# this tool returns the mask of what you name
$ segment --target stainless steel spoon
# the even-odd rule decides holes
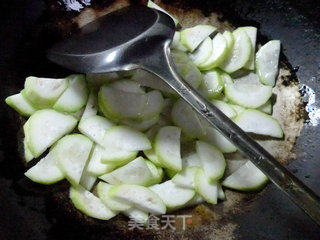
[[[170,56],[170,46],[175,30],[174,23],[169,16],[159,11],[142,6],[131,6],[111,13],[96,20],[81,28],[78,33],[73,34],[67,39],[55,45],[48,53],[48,58],[52,61],[76,72],[87,73],[102,73],[142,68],[158,76],[170,86],[213,126],[214,126],[236,146],[249,157],[254,164],[268,176],[270,180],[314,220],[320,225],[320,199],[305,185],[284,167],[270,154],[251,138],[219,110],[202,96],[185,81],[177,72]]]

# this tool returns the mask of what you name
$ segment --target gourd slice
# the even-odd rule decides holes
[[[40,156],[44,151],[63,136],[67,134],[73,130],[77,123],[77,119],[69,115],[64,114],[50,109],[43,109],[45,110],[40,110],[33,114],[27,121],[28,125],[26,132],[25,130],[27,144],[32,154],[36,157]]]
[[[175,171],[180,171],[182,168],[182,163],[180,151],[180,139],[181,129],[177,127],[171,126],[161,127],[157,134],[154,141],[154,146],[156,154],[160,163],[165,167]]]
[[[56,149],[56,156],[59,168],[63,172],[70,183],[74,186],[79,185],[82,174],[88,158],[93,144],[90,139],[80,134],[72,134],[64,137],[58,141],[55,147]]]
[[[79,186],[77,188],[73,187],[70,188],[70,193],[69,195],[72,202],[76,208],[88,216],[99,219],[104,220],[108,220],[114,217],[117,213],[108,208],[107,206],[103,204],[101,200],[90,192],[86,190]]]
[[[9,96],[5,100],[5,102],[11,107],[17,111],[20,115],[28,117],[35,113],[36,109],[36,108],[32,106],[28,99],[27,99],[20,93]]]
[[[55,103],[61,95],[68,87],[68,80],[66,79],[41,78],[31,76],[26,78],[25,83],[25,87],[23,91],[23,96],[27,98],[33,106],[40,109],[51,108]]]
[[[280,125],[276,119],[269,115],[253,109],[249,109],[244,111],[244,112],[234,119],[234,121],[238,126],[244,130],[244,131],[261,135],[265,135],[277,138],[281,138],[283,137],[283,133],[282,129]]]
[[[53,108],[58,111],[72,113],[76,112],[80,109],[85,106],[87,101],[88,95],[88,91],[87,86],[84,75],[78,74],[74,74],[66,78],[68,81],[68,87],[59,98],[55,104],[54,104]]]
[[[155,193],[148,188],[142,186],[136,185],[122,184],[124,185],[113,186],[109,193],[110,197],[117,199],[125,203],[133,205],[134,207],[146,212],[148,212],[157,215],[166,213],[166,207],[159,195]]]
[[[209,25],[197,25],[197,26],[185,29],[181,31],[181,42],[188,50],[188,51],[192,52],[198,47],[200,43],[204,40],[211,34],[215,31],[216,31],[216,27]]]
[[[154,185],[150,187],[149,188],[159,196],[165,204],[168,209],[169,210],[173,210],[179,208],[183,206],[193,198],[195,194],[195,190],[180,187],[173,183],[172,180],[170,180],[163,183]]]

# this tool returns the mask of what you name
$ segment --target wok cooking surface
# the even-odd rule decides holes
[[[165,235],[149,232],[129,231],[123,219],[108,222],[94,221],[73,210],[64,192],[68,190],[64,181],[53,187],[45,187],[32,184],[24,178],[25,166],[21,159],[21,146],[18,146],[17,139],[23,135],[20,129],[22,121],[15,112],[4,105],[4,98],[22,88],[24,78],[29,75],[57,77],[67,75],[68,71],[48,62],[45,58],[45,50],[53,42],[77,27],[71,19],[80,13],[69,8],[77,9],[88,4],[97,11],[114,3],[110,0],[55,1],[23,0],[3,0],[0,4],[1,17],[0,37],[1,110],[0,169],[0,239],[8,240],[35,239],[185,239],[318,239],[320,235],[320,227],[316,225],[271,184],[262,193],[246,195],[240,205],[243,211],[232,213],[218,221],[214,235],[207,227],[199,231],[189,230],[177,236],[173,231]],[[320,159],[320,127],[320,112],[319,108],[320,79],[320,2],[311,0],[303,1],[260,0],[252,1],[190,1],[173,1],[167,0],[163,3],[185,9],[198,8],[207,16],[212,12],[220,13],[223,20],[227,20],[235,26],[251,25],[259,27],[261,43],[269,39],[278,39],[282,41],[284,55],[281,60],[291,65],[293,78],[288,80],[288,84],[297,77],[302,88],[303,100],[309,100],[308,111],[305,116],[306,122],[293,150],[297,157],[289,162],[289,169],[294,173],[320,196]],[[200,224],[212,217],[198,209],[197,215],[202,217]],[[124,225],[119,227],[119,221]],[[131,3],[139,2],[135,0]]]

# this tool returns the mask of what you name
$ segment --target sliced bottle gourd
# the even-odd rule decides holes
[[[241,27],[238,29],[244,30],[248,36],[250,40],[251,44],[251,51],[250,56],[248,61],[245,65],[244,67],[245,69],[254,70],[255,68],[255,50],[257,34],[257,28],[255,27]]]
[[[219,66],[222,69],[226,72],[229,73],[235,72],[245,66],[249,60],[252,49],[251,43],[250,39],[244,30],[240,29],[238,29],[233,32],[233,34],[235,42],[233,47],[228,54],[228,55],[224,60]]]
[[[103,140],[105,135],[105,132],[109,129],[114,125],[112,122],[105,118],[97,115],[95,115],[87,118],[79,123],[79,124],[78,128],[80,132],[88,137],[93,141],[101,145],[103,144]]]
[[[211,100],[211,103],[221,111],[228,117],[230,118],[234,118],[237,114],[235,110],[228,104],[223,101],[217,100]]]
[[[109,164],[118,166],[120,165],[124,165],[129,162],[136,158],[138,151],[132,151],[121,149],[111,145],[112,146],[108,145],[110,146],[103,145],[104,149],[102,153],[101,160],[102,163],[106,164],[110,165]]]
[[[29,131],[30,126],[29,128],[30,121],[28,121],[29,119],[24,123],[23,127],[24,137],[25,135],[24,141],[25,149],[28,148],[32,155],[33,155],[29,148],[28,143],[30,140],[29,141],[30,136]]]
[[[126,126],[113,126],[106,131],[103,139],[103,143],[102,145],[106,147],[110,146],[114,146],[115,148],[124,150],[129,151],[140,151],[144,150],[151,149],[151,144],[149,140],[146,135],[136,130]]]
[[[113,185],[128,184],[132,184],[144,186],[149,186],[156,180],[154,176],[146,162],[142,157],[139,157],[134,160],[123,166],[109,173],[103,175],[99,177],[101,179]]]
[[[142,128],[144,123],[148,123],[151,118],[151,122],[158,118],[159,114],[163,107],[163,103],[164,101],[160,91],[151,91],[146,94],[147,98],[146,105],[144,108],[140,118],[137,120],[123,119],[122,122],[127,122],[138,126],[138,123],[142,123]],[[145,92],[141,87],[140,83],[136,81],[130,80],[120,80],[122,81],[117,81],[111,84],[110,83],[110,87],[126,92],[142,94],[145,94]]]
[[[182,207],[189,201],[193,198],[195,194],[195,190],[180,187],[173,183],[171,179],[163,183],[154,185],[149,187],[149,189],[157,194],[162,200],[166,206],[168,210],[173,210]]]
[[[194,197],[189,201],[185,204],[185,207],[191,207],[197,205],[198,205],[205,202],[205,201],[202,196],[198,195],[200,194],[195,193]]]
[[[163,177],[163,170],[162,168],[157,166],[150,161],[145,161],[145,162],[149,168],[150,172],[151,172],[153,177],[152,178],[152,179],[149,184],[152,185],[160,183]]]
[[[26,78],[25,83],[25,87],[22,94],[26,98],[27,98],[34,107],[40,109],[51,108],[67,88],[68,86],[68,80],[66,79],[39,78],[30,76]]]
[[[230,31],[226,31],[222,34],[223,36],[227,42],[227,47],[229,51],[233,48],[235,40],[233,35]]]
[[[89,162],[88,160],[84,168],[80,179],[80,183],[79,184],[86,189],[86,190],[91,191],[93,187],[97,180],[97,176],[96,176],[92,174],[88,171],[88,166]]]
[[[160,128],[155,138],[154,143],[155,152],[161,165],[169,169],[176,171],[180,171],[182,168],[182,163],[180,151],[180,141],[181,129],[177,127],[171,126],[168,126]]]
[[[234,172],[236,171],[249,160],[245,159],[242,159],[240,158],[238,159],[228,159],[226,160],[227,166],[225,172],[225,176],[229,176],[230,175]]]
[[[101,162],[103,151],[104,153],[104,148],[97,144],[96,144],[91,152],[87,168],[88,173],[89,173],[94,176],[99,176],[112,171],[114,170],[116,166],[115,164],[111,164],[103,163]]]
[[[243,70],[246,73],[242,74],[238,74],[240,75],[236,77],[234,77],[234,83],[243,84],[250,84],[261,85],[260,81],[259,80],[259,76],[256,74],[252,72],[248,72],[248,70]],[[242,71],[242,69],[240,70]]]
[[[243,111],[247,110],[243,107],[238,105],[232,104],[228,104],[236,111],[237,115],[240,115]],[[264,106],[263,104],[262,106]]]
[[[152,143],[156,135],[160,128],[166,126],[160,125],[158,122],[158,124],[154,126],[147,131],[146,130],[145,134]]]
[[[163,125],[159,125],[159,122],[158,124],[149,129],[146,133],[146,135],[149,139],[153,146],[152,149],[144,150],[143,152],[150,161],[158,167],[163,167],[163,166],[159,160],[157,155],[156,154],[154,147],[154,140],[156,136],[157,133],[162,126]]]
[[[212,41],[210,37],[207,37],[199,46],[194,52],[189,55],[194,64],[197,66],[201,65],[203,63],[211,56],[212,52]]]
[[[84,169],[84,170],[81,177],[80,182],[79,184],[86,189],[86,190],[91,191],[91,190],[93,187],[97,179],[97,177],[92,175],[85,170],[87,169]]]
[[[72,134],[64,137],[59,140],[55,146],[56,150],[56,156],[59,168],[63,172],[70,183],[74,186],[79,185],[82,174],[91,150],[93,144],[90,139],[80,134]]]
[[[24,138],[23,143],[24,151],[24,155],[26,162],[30,162],[33,158],[34,160],[34,157],[29,148],[27,144],[26,138]]]
[[[130,92],[126,92],[113,88],[109,86],[102,86],[98,94],[98,102],[100,111],[108,118],[114,121],[118,121],[121,119],[138,119],[141,115],[144,108],[147,102],[147,98],[146,94],[134,93]]]
[[[127,126],[137,130],[140,131],[145,131],[147,130],[159,122],[159,116],[155,116],[155,117],[148,119],[140,121],[138,120],[130,120],[126,119],[122,120],[121,121],[120,123]]]
[[[142,211],[139,209],[133,208],[131,208],[127,210],[122,212],[122,213],[130,219],[131,219],[140,224],[147,224],[147,223],[149,219],[149,214],[146,212]]]
[[[33,106],[31,104],[28,99],[27,99],[20,93],[9,96],[5,100],[5,101],[8,105],[14,109],[21,115],[27,117],[31,116],[37,109]]]
[[[229,51],[229,50],[227,46],[227,42],[225,38],[224,38],[222,34],[218,33],[212,40],[212,52],[208,59],[204,62],[203,63],[198,65],[199,69],[202,70],[209,70],[220,65],[223,62],[227,55]]]
[[[221,72],[222,82],[223,80],[224,85],[229,84],[234,82],[230,75],[224,72]]]
[[[196,151],[200,159],[202,167],[203,167],[204,171],[210,182],[213,182],[219,180],[223,175],[225,170],[226,164],[223,154],[215,147],[207,143],[201,141],[197,141],[196,144]]]
[[[182,170],[182,171],[178,173],[172,178],[172,182],[176,184],[177,186],[185,188],[194,189],[195,186],[194,181],[195,174],[198,168],[199,167],[187,167]]]
[[[182,161],[183,168],[194,167],[201,167],[201,161],[198,154],[196,152],[192,152],[194,153],[191,153],[183,158]]]
[[[183,99],[179,99],[173,106],[171,113],[172,120],[175,125],[181,128],[181,129],[183,133],[187,138],[191,140],[202,136],[205,134],[205,130],[199,119],[198,115]]]
[[[122,119],[140,120],[144,120],[152,118],[159,115],[162,109],[163,105],[163,98],[160,92],[155,90],[147,93],[146,94],[142,93],[126,92],[113,88],[109,86],[104,86],[99,90],[98,100],[100,109],[106,117],[114,121],[118,121]]]
[[[175,24],[176,26],[179,22],[178,19],[174,17],[158,5],[153,2],[154,1],[148,0],[147,6],[151,8],[153,8],[160,11],[165,13],[171,17]]]
[[[177,68],[178,73],[193,87],[196,89],[200,86],[203,79],[202,80],[202,75],[200,71],[190,58],[185,52],[179,51],[172,51],[171,54],[174,62]],[[172,95],[171,93],[171,96],[177,98],[178,95],[174,92],[176,94]]]
[[[108,220],[114,217],[117,213],[108,208],[100,199],[90,192],[86,190],[80,186],[76,187],[71,187],[70,189],[70,193],[69,195],[72,202],[76,208],[88,216],[99,219],[104,220]]]
[[[218,99],[221,101],[222,101],[229,104],[230,101],[229,100],[225,95],[221,95]],[[231,107],[232,107],[232,106],[231,105]]]
[[[85,80],[85,76],[80,74],[74,74],[66,78],[68,82],[68,87],[59,98],[55,104],[54,104],[53,108],[58,111],[72,113],[76,112],[80,109],[85,105],[87,101],[88,95],[87,85]]]
[[[227,199],[226,198],[226,196],[220,183],[217,183],[218,187],[218,199],[223,200]]]
[[[212,182],[210,181],[202,168],[198,168],[195,174],[194,182],[195,184],[195,189],[198,194],[204,198],[206,202],[214,204],[217,204],[218,196],[218,183],[216,182]]]
[[[197,25],[197,26],[185,29],[181,31],[181,38],[180,40],[182,44],[186,47],[188,51],[193,52],[200,44],[203,41],[211,34],[216,31],[216,27],[215,27],[208,25]]]
[[[271,99],[269,99],[266,103],[262,105],[258,108],[256,109],[267,114],[270,114],[271,115],[273,110],[272,103],[271,104]]]
[[[283,133],[282,129],[280,125],[276,119],[269,115],[253,109],[248,109],[234,119],[234,122],[243,130],[247,132],[253,133],[261,135],[265,135],[277,138],[281,138],[283,137]]]
[[[248,161],[237,170],[225,179],[222,183],[223,186],[233,189],[241,191],[256,191],[261,189],[265,186],[268,181],[268,179],[252,162]]]
[[[235,79],[241,78],[253,73],[252,71],[244,68],[242,68],[232,73],[230,73],[230,76]]]
[[[210,126],[206,128],[206,135],[201,138],[202,140],[207,142],[214,146],[215,146],[223,153],[229,153],[237,151],[237,148],[225,137],[216,129],[214,127],[210,127]]]
[[[116,167],[122,166],[128,163],[134,159],[135,159],[138,153],[138,151],[130,151],[121,149],[109,144],[109,142],[108,138],[106,138],[106,142],[102,143],[103,149],[101,153],[100,162],[107,165],[107,167],[109,173],[109,169],[113,170]],[[143,150],[147,152],[151,152],[147,154],[150,158],[155,159],[151,156],[155,156],[155,158],[157,158],[153,153],[153,149]],[[98,163],[95,171],[100,172],[98,169],[99,165]],[[102,172],[100,175],[103,174]]]
[[[28,178],[35,182],[43,184],[52,184],[64,179],[64,175],[63,173],[58,166],[57,163],[56,153],[57,149],[56,147],[53,147],[47,155],[43,158],[35,165],[28,170],[25,174]]]
[[[132,208],[132,205],[122,202],[111,197],[109,193],[113,185],[103,182],[99,182],[96,187],[97,193],[102,202],[109,208],[113,211],[124,211],[128,210]]]
[[[222,93],[224,87],[224,83],[221,76],[220,72],[216,70],[210,70],[212,71],[208,71],[203,74],[203,81],[199,89],[201,93],[203,93],[206,98],[211,99],[218,98],[220,95],[221,97],[221,91]]]
[[[145,93],[145,92],[141,87],[140,83],[139,83],[135,81],[126,79],[122,79],[114,82],[109,85],[109,86],[114,88],[125,92],[140,93]]]
[[[172,49],[179,50],[185,52],[188,50],[182,45],[180,40],[181,38],[181,33],[177,31],[176,31],[173,38],[171,46]]]
[[[26,162],[29,162],[34,159],[34,157],[27,145],[25,139],[24,141],[24,157]]]
[[[155,117],[159,115],[163,108],[164,100],[160,91],[156,90],[152,90],[154,91],[151,91],[146,94],[147,98],[146,104],[140,117],[139,116],[139,120],[147,120]]]
[[[266,86],[260,83],[254,81],[251,74],[240,80],[236,81],[233,83],[226,83],[224,92],[227,98],[233,103],[241,106],[247,108],[257,108],[263,105],[269,100],[272,95],[272,86]]]
[[[162,167],[157,166],[154,164],[153,164],[157,169],[158,170],[157,181],[155,184],[160,183],[162,180],[164,175],[164,171]]]
[[[147,158],[153,163],[157,166],[161,167],[162,165],[160,161],[159,161],[157,156],[153,148],[152,149],[146,150],[143,151]]]
[[[63,136],[67,134],[73,130],[77,123],[77,119],[69,115],[64,114],[50,109],[43,109],[45,110],[40,110],[35,113],[27,120],[28,126],[25,132],[27,144],[30,150],[34,157],[38,157],[49,147]]]
[[[98,110],[97,94],[96,91],[92,90],[91,90],[89,94],[87,102],[83,113],[80,120],[80,123],[84,121],[86,119],[97,114]]]
[[[153,163],[154,167],[155,165],[158,171],[158,176],[160,180],[160,183],[164,175],[164,171],[162,167],[157,166],[154,164]]]
[[[200,85],[202,81],[202,75],[200,71],[193,63],[194,62],[189,61],[188,63],[183,63],[175,62],[175,65],[177,68],[178,73],[194,88],[197,89]]]
[[[70,115],[74,117],[78,120],[81,120],[83,114],[85,109],[85,107],[82,107],[82,108],[78,110],[78,111],[73,113],[69,113]]]
[[[149,188],[137,185],[122,184],[124,185],[113,186],[109,193],[110,197],[131,205],[134,207],[146,212],[157,215],[166,213],[166,206],[159,196],[159,195],[150,190]]]
[[[167,177],[171,179],[178,173],[177,171],[166,168],[164,169]]]
[[[176,63],[181,63],[179,64],[183,63],[187,64],[191,62],[192,62],[192,61],[187,53],[182,51],[176,50],[172,50],[171,52],[171,56],[175,64]]]
[[[261,83],[265,84],[266,85],[273,86],[275,85],[276,77],[278,72],[278,68],[280,49],[281,45],[279,40],[272,40],[267,43],[260,48],[256,55],[256,71],[260,79]]]
[[[161,79],[157,76],[151,73],[141,69],[138,69],[132,77],[131,79],[138,82],[141,86],[148,87],[156,90],[160,90],[165,96],[172,96],[176,97],[177,95],[174,90]]]

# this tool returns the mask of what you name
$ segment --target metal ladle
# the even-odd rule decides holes
[[[129,6],[104,16],[82,27],[79,31],[63,41],[55,45],[48,53],[48,58],[52,61],[76,72],[87,73],[102,73],[129,70],[140,68],[148,71],[158,76],[169,85],[187,102],[214,127],[215,127],[235,145],[240,150],[248,156],[254,164],[268,176],[270,180],[314,220],[320,225],[320,204],[319,197],[283,166],[269,153],[243,131],[232,121],[188,84],[177,72],[170,55],[170,45],[176,29],[172,19],[167,15],[159,11],[143,6]]]

